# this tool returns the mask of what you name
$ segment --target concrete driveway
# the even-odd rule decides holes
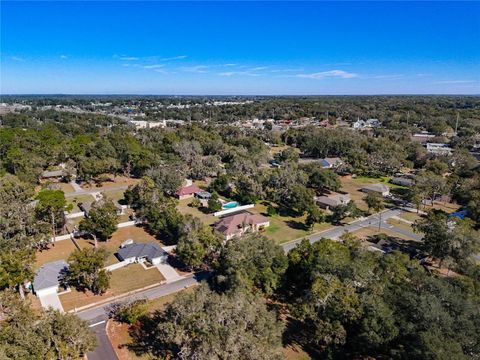
[[[51,294],[39,296],[39,299],[43,308],[45,309],[52,308],[59,311],[64,312],[64,310],[57,293],[53,293],[55,294]]]

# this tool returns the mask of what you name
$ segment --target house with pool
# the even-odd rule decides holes
[[[225,240],[229,240],[237,236],[240,236],[247,232],[257,232],[269,226],[270,223],[268,218],[260,215],[245,212],[237,214],[224,217],[219,221],[215,225],[215,230],[222,234],[225,238]]]

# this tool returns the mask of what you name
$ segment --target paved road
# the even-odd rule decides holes
[[[97,338],[98,346],[94,351],[87,353],[87,358],[90,360],[119,360],[108,337],[106,333],[106,322],[101,315],[98,319],[93,319],[91,328],[94,332]]]
[[[121,298],[122,301],[137,299],[153,299],[165,296],[179,291],[183,289],[197,284],[201,281],[208,278],[209,274],[208,272],[201,272],[180,279],[180,280],[167,284],[157,286],[127,297]],[[100,306],[85,310],[76,313],[76,315],[83,319],[92,323],[107,319],[110,306],[111,303],[107,303]]]
[[[377,213],[368,217],[357,220],[345,225],[333,227],[333,228],[317,233],[301,238],[289,242],[282,245],[285,252],[288,252],[294,248],[305,238],[306,238],[312,243],[324,238],[337,239],[346,232],[351,232],[359,230],[366,227],[373,226],[378,226],[379,216]],[[397,216],[403,212],[399,209],[393,209],[382,212],[382,223],[392,217]],[[396,230],[390,229],[394,232]]]
[[[113,348],[106,334],[106,320],[108,320],[108,314],[111,302],[98,307],[82,311],[77,313],[77,316],[89,322],[97,337],[98,345],[95,350],[87,354],[87,358],[90,360],[118,360]],[[181,279],[177,281],[146,290],[137,294],[123,298],[121,300],[144,299],[154,299],[178,292],[183,289],[197,284],[209,276],[209,272],[202,272]]]

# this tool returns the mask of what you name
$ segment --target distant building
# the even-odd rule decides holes
[[[446,144],[442,143],[427,143],[426,146],[427,152],[432,154],[439,155],[451,155],[453,151],[453,149]]]
[[[379,183],[375,184],[370,184],[363,187],[361,188],[362,192],[368,193],[372,192],[377,193],[383,196],[388,196],[390,193],[390,189],[387,185]]]
[[[325,158],[320,160],[320,163],[323,168],[331,169],[332,168],[336,168],[343,165],[344,163],[340,158],[336,157],[332,158]]]
[[[236,236],[240,236],[248,231],[255,232],[267,227],[270,226],[269,219],[263,216],[259,215],[254,215],[247,212],[225,217],[215,224],[215,229],[222,234],[223,234],[226,240],[229,240]]]
[[[363,129],[376,128],[380,127],[381,123],[380,120],[376,119],[361,120],[359,119],[354,123],[353,123],[352,127],[359,130]]]
[[[143,243],[141,244],[131,243],[124,246],[118,250],[117,255],[120,261],[124,261],[132,263],[137,262],[142,262],[146,260],[152,264],[157,265],[162,263],[166,263],[168,258],[168,253],[164,250],[156,243]]]
[[[181,200],[184,199],[191,198],[197,193],[201,192],[202,190],[197,186],[193,184],[179,188],[176,192],[176,196]]]
[[[337,206],[344,205],[348,204],[351,200],[351,198],[349,194],[348,193],[344,194],[338,193],[331,193],[326,195],[318,197],[315,199],[318,206],[324,209],[330,209]]]
[[[422,144],[426,143],[430,140],[436,137],[436,135],[430,133],[425,131],[424,131],[420,133],[417,133],[411,136],[411,140],[414,142],[420,143]]]
[[[155,128],[159,127],[162,128],[166,127],[166,120],[154,122],[153,121],[135,120],[130,120],[130,123],[135,126],[136,129],[144,129]]]

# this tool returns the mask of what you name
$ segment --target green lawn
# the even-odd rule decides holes
[[[192,202],[193,198],[189,198],[191,199],[187,199],[179,200],[177,207],[180,213],[184,214],[190,214],[194,216],[199,218],[204,224],[209,225],[210,225],[218,221],[220,219],[210,214],[208,214],[204,213],[197,208],[188,205]]]
[[[280,244],[306,236],[313,233],[325,230],[332,227],[332,225],[327,223],[316,224],[313,231],[311,232],[305,229],[304,224],[306,216],[296,217],[276,215],[269,217],[266,213],[267,205],[258,203],[254,208],[249,210],[250,212],[260,214],[269,218],[270,226],[266,228],[263,234],[267,237],[273,240],[278,244]]]
[[[397,219],[392,219],[392,218],[387,220],[387,223],[395,226],[399,228],[407,231],[414,232],[414,231],[411,224],[408,223]]]
[[[112,190],[110,192],[109,190],[102,192],[102,194],[109,199],[110,199],[118,204],[120,200],[124,199],[124,196],[125,190]]]
[[[67,205],[72,205],[72,209],[71,212],[77,212],[81,211],[78,207],[79,202],[80,203],[90,203],[90,204],[94,202],[94,198],[93,196],[88,194],[83,194],[85,195],[80,195],[69,197],[66,198],[67,202]]]

